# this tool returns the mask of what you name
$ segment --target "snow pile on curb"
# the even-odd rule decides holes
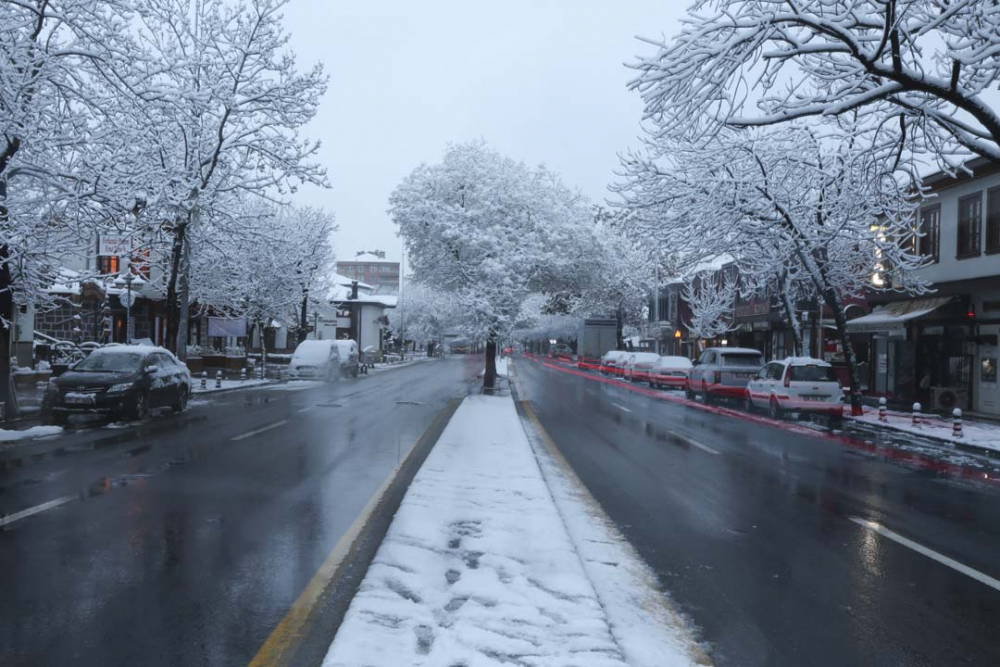
[[[368,370],[369,373],[377,373],[393,369],[401,368],[432,360],[427,357],[415,357],[403,362],[393,363],[381,363],[376,365]]]
[[[876,411],[866,410],[864,416],[854,417],[856,421],[880,427],[885,427],[919,436],[939,439],[953,443],[997,451],[1000,451],[1000,425],[963,421],[963,438],[954,438],[952,434],[953,420],[925,414],[920,416],[920,426],[913,426],[911,414],[894,411],[887,413],[887,422],[880,422]]]
[[[40,426],[35,426],[22,430],[10,430],[0,429],[0,443],[4,443],[28,439],[37,438],[56,435],[62,433],[63,428],[59,426],[49,426],[44,425]]]
[[[635,661],[613,632],[604,600],[597,593],[550,493],[510,397],[471,396],[463,402],[415,478],[325,658],[324,667],[421,665],[478,667],[500,665],[606,667],[632,665],[691,665],[696,661],[674,649],[684,644],[678,631],[666,642],[646,637],[645,641],[672,649],[656,656],[655,662]],[[636,590],[611,602],[634,601],[647,596],[647,581],[633,580]]]
[[[205,394],[222,391],[277,383],[273,379],[222,380],[221,387],[216,387],[216,381],[214,377],[208,377],[205,390],[201,388],[201,380],[200,376],[192,377],[192,394]]]

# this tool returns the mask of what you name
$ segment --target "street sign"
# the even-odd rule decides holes
[[[121,304],[126,308],[130,308],[134,305],[136,298],[136,294],[126,291],[128,292],[124,292],[119,296]]]

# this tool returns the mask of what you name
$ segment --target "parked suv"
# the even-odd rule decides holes
[[[191,379],[187,367],[168,351],[161,347],[137,345],[119,345],[96,349],[60,376],[50,381],[43,398],[42,413],[44,421],[53,424],[65,424],[70,414],[91,414],[104,415],[114,420],[123,418],[135,420],[145,418],[151,408],[170,406],[178,413],[185,409],[191,389]]]
[[[745,397],[747,384],[751,378],[755,376],[764,364],[763,355],[757,349],[745,348],[716,347],[706,349],[695,363],[689,374],[686,391],[687,397],[693,400],[700,394],[706,404],[717,398],[735,398],[742,401]]]
[[[767,409],[770,416],[776,419],[781,418],[786,411],[828,415],[832,426],[839,426],[842,421],[843,399],[843,388],[830,364],[818,359],[806,357],[790,357],[780,361],[774,361],[766,365],[748,384],[744,405],[750,411],[756,408]]]

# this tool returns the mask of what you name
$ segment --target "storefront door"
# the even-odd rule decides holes
[[[975,365],[975,396],[976,400],[975,409],[981,412],[995,414],[1000,414],[1000,384],[998,384],[997,364],[998,360],[998,346],[981,344],[978,347]],[[1000,335],[1000,325],[982,325],[980,329],[980,334],[987,335]]]

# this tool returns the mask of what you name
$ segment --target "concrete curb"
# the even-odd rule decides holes
[[[207,388],[204,390],[196,389],[192,389],[191,398],[213,394],[226,393],[243,390],[255,389],[267,387],[288,382],[284,380],[272,380],[264,383],[243,386],[223,388]]]
[[[844,418],[855,424],[870,427],[875,430],[883,430],[921,438],[937,444],[946,445],[950,448],[981,455],[991,458],[1000,458],[1000,451],[985,447],[927,433],[916,434],[911,431],[888,424],[870,422],[848,416]]]

